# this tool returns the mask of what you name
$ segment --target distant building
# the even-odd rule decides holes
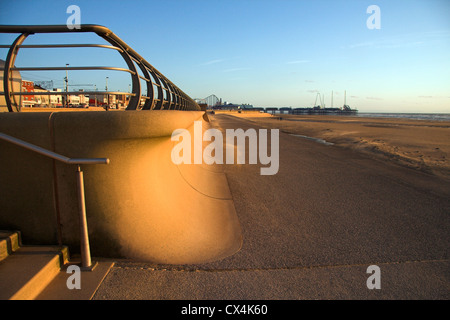
[[[212,109],[221,110],[230,110],[249,109],[253,109],[253,105],[247,104],[236,104],[224,102],[226,103],[218,105],[212,107]]]
[[[81,105],[89,105],[89,96],[84,94],[83,90],[80,90],[80,93],[67,96],[62,94],[62,90],[54,88],[52,92],[61,92],[61,94],[47,95],[49,94],[39,94],[40,92],[44,93],[51,92],[45,89],[38,85],[35,85],[33,81],[26,80],[22,80],[22,92],[31,93],[22,96],[22,107],[63,107],[67,105],[70,107],[77,107]],[[110,100],[115,101],[115,98]],[[66,101],[66,96],[67,98],[67,104]]]
[[[290,114],[292,111],[292,107],[280,107],[279,110],[280,113],[283,114]]]
[[[119,109],[125,109],[128,105],[129,100],[129,96],[126,94],[118,94],[116,95],[117,107]]]
[[[97,93],[99,94],[93,93],[95,94],[89,94],[89,106],[96,106],[103,107],[107,105],[113,108],[121,109],[125,109],[128,105],[129,99],[129,94],[125,93],[115,94]],[[145,97],[141,97],[141,105],[145,104],[146,99]]]
[[[265,112],[268,113],[272,114],[279,113],[279,109],[276,107],[267,107],[266,109],[265,107]]]
[[[89,96],[84,94],[82,89],[78,91],[81,92],[77,95],[69,95],[68,98],[68,103],[69,107],[77,107],[81,105],[88,105],[89,103]]]
[[[22,98],[22,106],[25,107],[31,107],[35,104],[34,97],[34,82],[32,81],[26,80],[22,80],[22,92],[28,92],[31,94],[29,95],[23,95]]]
[[[58,95],[51,95],[49,98],[49,106],[52,107],[62,107],[63,105],[63,100],[62,95],[56,94]],[[53,92],[62,92],[62,90],[60,89],[55,89],[57,88],[53,89]]]
[[[40,95],[37,93],[42,92],[47,92],[49,91],[43,88],[38,85],[34,85],[34,90],[35,94],[34,97],[35,105],[33,106],[48,107],[49,107],[49,95]]]
[[[39,95],[40,92],[44,93],[45,92],[50,92],[38,85],[35,85],[33,81],[26,80],[22,80],[22,92],[31,93],[28,95],[22,95],[22,107],[47,107],[51,106],[51,96],[47,95],[48,94]]]
[[[115,105],[116,103],[116,95],[114,94],[109,94],[99,93],[97,94],[89,94],[89,101],[90,105],[94,105],[95,103],[95,99],[97,102],[97,106],[110,105]],[[91,103],[94,102],[94,104]]]

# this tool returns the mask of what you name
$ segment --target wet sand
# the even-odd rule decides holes
[[[381,159],[393,161],[399,164],[439,176],[446,179],[450,179],[450,121],[442,121],[408,120],[403,119],[358,117],[345,116],[305,115],[271,115],[255,112],[240,113],[234,112],[226,112],[228,114],[247,119],[268,128],[279,128],[282,132],[322,139],[336,145],[357,150]]]

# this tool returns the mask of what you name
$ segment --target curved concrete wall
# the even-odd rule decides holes
[[[203,120],[203,112],[169,111],[162,110],[147,112],[137,111],[115,112],[69,112],[20,114],[0,114],[0,131],[51,150],[69,157],[109,157],[110,165],[84,165],[87,216],[92,255],[97,256],[130,258],[158,263],[179,264],[199,263],[221,259],[234,253],[240,249],[242,242],[241,232],[226,178],[220,168],[203,165],[175,165],[171,160],[171,150],[176,142],[170,140],[174,129],[185,128],[193,132],[193,121],[203,121],[204,130],[209,124]],[[2,195],[0,202],[0,228],[16,228],[22,231],[24,239],[36,243],[54,243],[58,235],[57,220],[63,244],[69,245],[72,251],[78,251],[79,237],[75,167],[61,163],[57,163],[19,147],[0,141],[0,191]]]

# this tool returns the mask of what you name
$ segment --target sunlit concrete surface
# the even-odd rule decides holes
[[[179,128],[191,129],[195,120],[203,121],[205,129],[208,123],[203,119],[203,112],[179,111],[158,111],[152,112],[127,111],[123,112],[73,112],[0,114],[1,132],[59,153],[68,157],[85,158],[107,157],[111,160],[109,165],[82,165],[84,171],[87,217],[92,254],[97,256],[131,258],[160,263],[197,263],[221,259],[238,251],[242,242],[240,226],[225,176],[219,169],[205,168],[201,165],[175,165],[171,159],[171,151],[175,142],[170,140],[172,132]],[[6,229],[21,230],[25,243],[43,244],[56,243],[60,232],[62,242],[76,252],[79,246],[79,235],[75,167],[61,163],[55,163],[51,160],[0,140],[0,176],[2,183],[0,205],[2,209],[0,224]]]
[[[117,261],[95,294],[94,299],[280,299],[450,299],[449,276],[449,229],[450,193],[449,182],[428,174],[333,145],[326,145],[280,132],[280,171],[274,176],[260,176],[259,165],[223,165],[242,230],[243,244],[240,251],[220,261],[190,265],[167,265],[125,260]],[[256,123],[224,115],[217,115],[211,118],[213,127],[223,130],[238,128],[260,128]],[[367,267],[377,265],[380,269],[381,289],[369,289]]]

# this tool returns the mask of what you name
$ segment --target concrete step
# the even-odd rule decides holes
[[[59,273],[61,269],[68,261],[69,257],[68,248],[63,246],[21,246],[20,233],[12,232],[2,232],[2,244],[1,254],[3,258],[0,262],[0,300],[31,300],[36,298],[54,279]]]
[[[75,256],[69,261],[69,255],[68,248],[64,246],[30,246],[22,245],[20,232],[0,231],[0,300],[91,300],[99,286],[114,264],[112,261],[95,261],[95,267],[87,271],[82,271],[80,275],[81,283],[81,289],[69,289],[67,285],[68,278],[73,274],[66,269],[71,265],[81,265],[80,256]]]
[[[73,264],[80,265],[79,257],[74,257],[74,259],[64,266],[59,273],[54,279],[34,300],[91,300],[94,296],[98,288],[109,272],[114,265],[114,261],[107,260],[95,259],[96,267],[90,271],[83,271],[79,274],[80,286],[79,288],[69,288],[66,282],[70,281],[73,283],[69,278],[73,276],[75,272],[71,271],[67,272],[68,267]]]
[[[21,236],[19,231],[8,231],[0,230],[0,261],[6,259],[9,255],[18,250],[21,244]]]

